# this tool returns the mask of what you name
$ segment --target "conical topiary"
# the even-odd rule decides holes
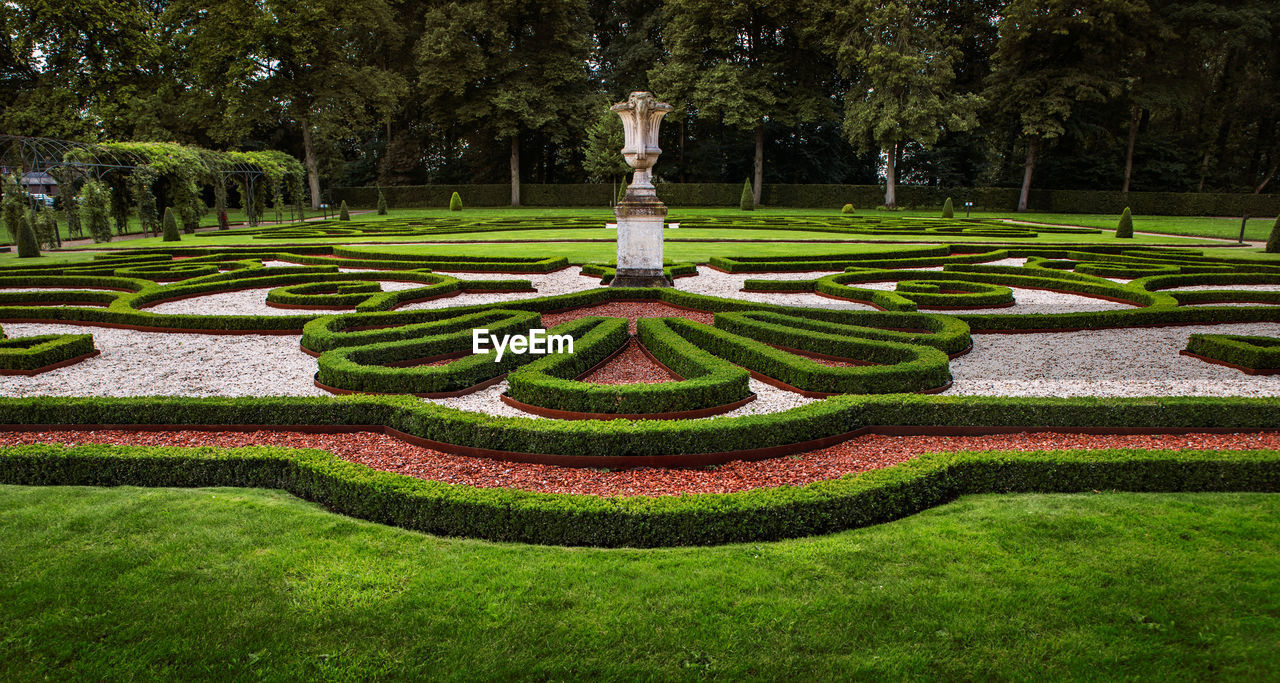
[[[19,258],[39,257],[40,253],[37,237],[32,227],[30,220],[27,216],[23,216],[18,222],[17,249]]]
[[[177,220],[172,207],[166,207],[162,221],[162,232],[163,234],[162,241],[169,242],[175,242],[181,239]]]
[[[841,212],[842,214],[849,215],[856,213],[854,207],[851,203],[847,203],[842,207]]]
[[[1273,226],[1265,247],[1265,252],[1270,253],[1280,253],[1280,216],[1278,216]]]
[[[753,189],[749,179],[744,181],[743,189],[740,198],[740,208],[744,211],[752,211],[755,207],[753,195]]]
[[[351,219],[347,204],[344,199],[340,204],[339,213],[339,220],[344,221],[350,221]]]
[[[952,200],[949,196],[945,201],[942,210],[941,217],[945,219],[949,219],[954,217],[954,212]]]
[[[457,191],[452,193],[449,204],[449,211],[461,211],[463,208],[461,197]]]
[[[628,187],[625,181],[621,184],[616,200],[619,204],[625,200],[626,194]]]
[[[1133,227],[1130,209],[1126,207],[1121,215],[1115,235],[1118,238],[1133,238]]]
[[[387,215],[388,211],[388,205],[384,194],[379,185],[378,189],[377,210],[377,215]]]

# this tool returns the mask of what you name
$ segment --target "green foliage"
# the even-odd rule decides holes
[[[1195,354],[1241,367],[1246,372],[1252,374],[1263,372],[1272,373],[1280,372],[1280,338],[1261,336],[1206,334],[1191,334],[1185,351]]]
[[[163,241],[168,242],[175,242],[180,241],[181,237],[175,215],[172,207],[166,207],[163,218]]]
[[[449,211],[462,211],[463,207],[462,200],[459,193],[455,191],[452,194],[449,201]]]
[[[55,248],[58,244],[58,228],[56,214],[51,208],[41,204],[36,211],[32,225],[38,244],[44,245],[49,249]]]
[[[80,207],[82,223],[96,243],[111,241],[112,237],[109,220],[109,204],[108,189],[100,182],[96,180],[88,180],[82,188],[80,196],[81,200]]]
[[[3,178],[3,197],[0,201],[0,209],[10,241],[17,242],[26,209],[26,197],[15,174],[11,174]]]
[[[739,200],[739,208],[744,211],[752,211],[755,207],[752,185],[750,179],[744,181],[743,188]]]
[[[380,185],[378,188],[377,215],[388,215],[388,207],[386,198]]]
[[[351,219],[349,211],[345,200],[340,203],[338,220],[345,221],[350,221]]]
[[[855,214],[855,210],[853,204],[849,203],[845,203],[840,212],[844,215],[850,215]]]
[[[78,198],[74,191],[72,183],[66,182],[61,185],[61,196],[63,211],[66,220],[69,238],[79,238],[83,236],[83,231],[81,223],[81,209]]]
[[[947,197],[944,203],[941,215],[941,218],[947,219],[954,218],[954,209],[951,197]]]
[[[1126,206],[1122,213],[1117,226],[1115,237],[1120,238],[1133,238],[1133,224],[1130,209]]]
[[[31,224],[32,218],[24,214],[18,225],[17,246],[17,253],[19,258],[28,258],[40,256],[40,250],[37,236]]]
[[[1280,216],[1277,216],[1272,228],[1268,239],[1265,246],[1265,252],[1270,253],[1280,253]]]
[[[94,350],[92,334],[50,334],[6,339],[0,334],[0,371],[31,372],[90,353]]]
[[[626,195],[628,189],[628,185],[626,180],[626,176],[624,174],[622,182],[619,185],[618,192],[616,198],[616,202],[619,203],[625,201]]]
[[[625,143],[623,127],[619,116],[602,103],[598,108],[598,114],[587,131],[587,144],[583,151],[584,156],[583,167],[590,181],[598,183],[609,182],[628,173],[630,169],[621,152]]]
[[[227,215],[227,199],[228,197],[226,183],[222,178],[216,178],[213,184],[215,201],[215,211],[218,222],[218,230],[226,230],[230,229],[229,221]]]

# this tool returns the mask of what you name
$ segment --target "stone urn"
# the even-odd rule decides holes
[[[649,92],[632,92],[627,101],[613,105],[610,109],[619,115],[624,125],[625,141],[622,153],[626,161],[635,171],[622,200],[615,209],[618,229],[617,246],[617,271],[611,287],[665,287],[673,285],[663,271],[663,231],[667,209],[657,197],[651,178],[651,170],[662,150],[657,146],[660,121],[674,107],[657,101]]]

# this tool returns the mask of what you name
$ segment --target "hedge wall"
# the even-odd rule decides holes
[[[1119,214],[1127,205],[1137,215],[1237,216],[1247,213],[1253,216],[1280,216],[1280,194],[1135,192],[1063,190],[1032,190],[1029,201],[1031,211],[1046,212]],[[761,195],[765,206],[837,209],[850,202],[859,212],[883,205],[884,187],[876,185],[802,184],[766,184]],[[447,207],[452,192],[458,191],[467,207],[493,207],[510,205],[510,186],[506,184],[481,184],[473,185],[436,185],[383,187],[391,208]],[[972,201],[976,210],[1012,211],[1017,205],[1019,188],[970,188],[899,185],[896,189],[900,208],[940,208],[947,197],[952,197],[962,210],[965,201]],[[528,184],[521,184],[521,203],[525,206],[608,206],[616,188],[610,184]],[[669,206],[737,206],[742,186],[732,183],[657,183],[658,196]],[[345,201],[352,207],[373,208],[377,201],[377,187],[338,187],[331,190],[333,204]]]

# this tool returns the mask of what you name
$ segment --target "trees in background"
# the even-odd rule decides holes
[[[15,0],[0,5],[0,132],[91,141],[130,138],[249,150],[281,149],[305,160],[312,204],[321,202],[321,178],[336,184],[510,181],[517,202],[520,179],[562,183],[602,177],[599,122],[603,107],[643,88],[680,108],[662,127],[659,180],[722,181],[751,177],[754,203],[765,181],[874,182],[883,175],[889,205],[896,182],[945,185],[1024,185],[1023,204],[1031,188],[1275,192],[1280,165],[1280,10],[1273,0],[922,0],[703,3],[689,0],[462,0],[400,4],[385,0],[119,3],[107,0],[61,3]]]

